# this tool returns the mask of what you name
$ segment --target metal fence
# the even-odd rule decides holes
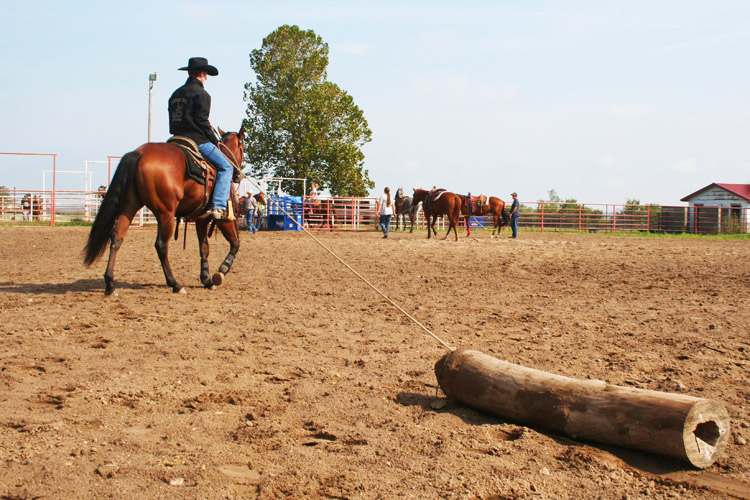
[[[613,204],[581,204],[549,202],[525,202],[520,205],[519,228],[538,231],[612,232],[623,231],[636,231],[666,233],[735,234],[750,232],[750,209],[738,207],[699,207]],[[54,225],[55,223],[92,222],[98,211],[103,193],[96,191],[41,191],[13,189],[0,192],[0,223]],[[333,231],[342,230],[351,231],[372,230],[377,228],[376,198],[364,197],[328,197],[318,198],[315,204],[304,198],[301,218],[296,217],[307,229]],[[136,215],[132,225],[141,226],[156,224],[155,217],[144,207]],[[492,218],[471,217],[472,229],[492,228]],[[269,228],[268,217],[279,213],[277,208],[269,205],[261,220],[262,227]],[[427,227],[420,209],[417,214],[415,228],[422,229]],[[437,224],[437,230],[444,230],[448,224],[442,217]],[[465,228],[465,219],[462,218],[458,227]],[[395,215],[391,225],[396,226]]]
[[[750,229],[749,223],[750,209],[738,207],[716,207],[607,204],[578,204],[546,202],[522,203],[519,219],[519,227],[533,229],[541,231],[560,230],[594,232],[637,231],[663,233],[729,234],[749,233]]]

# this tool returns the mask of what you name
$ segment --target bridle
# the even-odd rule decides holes
[[[240,147],[240,153],[242,149],[240,139],[237,133],[231,132],[227,132],[222,138],[219,142],[219,148],[222,152],[232,164],[234,168],[241,172],[242,172],[241,163],[237,158],[230,148],[224,143],[224,138],[228,136],[233,134],[238,136],[238,144]]]

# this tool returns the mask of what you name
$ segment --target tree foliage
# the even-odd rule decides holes
[[[258,177],[267,175],[308,179],[308,185],[314,181],[334,195],[345,196],[365,196],[374,185],[363,166],[364,155],[361,149],[371,138],[371,133],[364,115],[351,96],[332,82],[327,81],[328,45],[311,30],[304,31],[295,26],[283,25],[264,38],[261,48],[250,52],[250,64],[257,76],[257,84],[245,84],[245,99],[248,104],[244,125],[247,132],[247,159],[251,166],[249,174]],[[300,196],[302,187],[299,183],[284,183],[284,190]]]

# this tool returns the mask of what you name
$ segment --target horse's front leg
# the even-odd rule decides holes
[[[184,288],[175,278],[168,259],[168,245],[174,229],[174,214],[164,214],[158,218],[157,236],[155,246],[166,279],[167,285],[171,287],[174,293],[186,293]]]
[[[230,221],[219,221],[217,226],[230,244],[230,250],[218,270],[211,278],[213,285],[218,286],[223,283],[224,276],[228,273],[232,266],[240,245],[238,233],[234,224]]]

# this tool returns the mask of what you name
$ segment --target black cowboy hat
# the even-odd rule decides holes
[[[207,59],[202,57],[193,57],[189,59],[188,66],[180,68],[178,69],[181,70],[188,71],[192,70],[201,71],[205,71],[208,75],[213,76],[218,76],[218,69],[210,64],[209,66]]]

